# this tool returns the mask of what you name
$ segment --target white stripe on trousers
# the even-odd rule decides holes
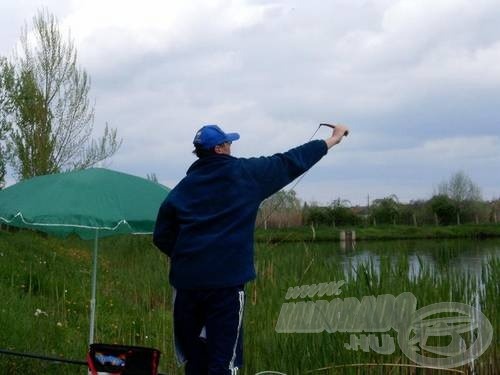
[[[236,356],[236,351],[238,343],[240,331],[242,323],[244,304],[244,292],[243,290],[238,292],[239,294],[239,305],[240,303],[239,312],[239,317],[238,328],[235,343],[233,347],[233,353],[229,366],[229,370],[231,371],[231,375],[236,375],[238,370],[238,367],[234,367],[234,363]]]
[[[177,344],[175,336],[175,332],[174,328],[172,329],[173,341],[174,351],[178,366],[180,366],[184,365],[187,361],[187,360]],[[172,288],[172,318],[174,317],[175,311],[175,303],[177,292],[177,291],[173,286]]]

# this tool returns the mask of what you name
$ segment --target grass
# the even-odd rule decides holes
[[[38,353],[82,360],[87,350],[90,288],[91,250],[92,242],[84,242],[77,239],[66,239],[44,238],[29,232],[20,232],[15,234],[0,232],[0,299],[2,303],[0,310],[0,332],[4,333],[0,338],[0,347],[11,350]],[[159,251],[155,250],[148,239],[143,237],[126,236],[101,242],[99,264],[96,341],[157,347],[167,353],[171,351],[170,290],[167,286],[167,269],[166,260]],[[32,360],[22,360],[12,357],[2,357],[0,361],[0,367],[10,373],[41,374],[78,373],[78,369],[73,366],[58,366],[48,363],[36,363]]]
[[[260,371],[273,370],[289,374],[317,373],[322,374],[405,374],[450,373],[405,367],[385,366],[380,364],[414,365],[401,352],[396,344],[396,351],[390,355],[345,350],[344,344],[349,342],[350,333],[276,333],[275,327],[288,287],[345,279],[340,298],[387,294],[397,295],[403,292],[412,292],[418,299],[418,308],[434,303],[450,301],[474,304],[478,298],[483,312],[490,320],[494,328],[494,342],[475,364],[480,374],[496,374],[499,369],[500,300],[500,262],[497,257],[500,247],[499,240],[477,241],[442,241],[401,241],[367,242],[364,246],[377,255],[365,256],[365,250],[359,249],[354,256],[342,252],[337,243],[258,243],[256,250],[257,280],[246,286],[245,337],[245,374],[254,374]],[[0,348],[82,360],[87,350],[88,330],[88,302],[90,294],[91,243],[74,238],[59,239],[22,231],[18,233],[0,233]],[[153,247],[149,237],[125,236],[105,239],[100,242],[96,341],[156,347],[162,351],[160,371],[167,374],[182,374],[174,361],[172,345],[171,292],[167,278],[168,263],[166,257]],[[86,374],[85,368],[0,355],[0,367],[5,374]],[[478,287],[475,278],[451,265],[460,262],[465,251],[493,254],[486,263],[479,266],[482,273],[482,286]],[[378,366],[347,367],[358,363]]]

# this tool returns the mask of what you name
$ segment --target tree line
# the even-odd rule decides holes
[[[54,15],[45,10],[41,10],[35,15],[31,28],[26,26],[22,29],[18,47],[10,59],[0,56],[0,188],[4,187],[8,164],[10,165],[17,180],[21,180],[36,176],[91,167],[107,159],[116,153],[122,142],[118,137],[116,129],[110,128],[107,124],[101,137],[93,139],[94,106],[89,97],[91,82],[89,74],[77,64],[77,51],[71,38],[65,38]]]
[[[263,202],[260,208],[257,220],[257,227],[270,228],[293,227],[307,225],[339,226],[414,225],[458,225],[466,223],[498,223],[500,211],[500,198],[489,201],[482,200],[480,188],[462,170],[455,173],[447,180],[440,183],[431,198],[427,200],[415,200],[408,203],[401,203],[397,196],[393,194],[373,201],[365,206],[352,206],[349,201],[338,198],[327,205],[322,206],[314,203],[301,202],[295,191],[280,191]]]

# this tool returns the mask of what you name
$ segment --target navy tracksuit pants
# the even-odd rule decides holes
[[[185,375],[216,375],[236,374],[242,363],[244,292],[244,285],[235,287],[197,290],[178,289],[174,291],[174,330],[175,348],[178,361],[185,364]]]

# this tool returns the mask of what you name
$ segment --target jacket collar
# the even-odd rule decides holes
[[[193,163],[187,170],[186,175],[196,170],[209,167],[213,168],[217,168],[221,164],[225,163],[229,160],[236,159],[233,155],[219,154],[218,155],[208,156],[200,158]]]

